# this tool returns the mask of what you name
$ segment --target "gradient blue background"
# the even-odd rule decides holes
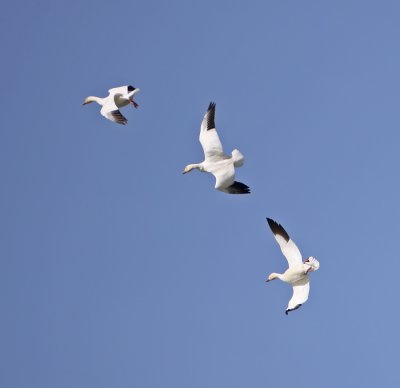
[[[400,317],[398,307],[400,259],[398,248],[399,193],[400,9],[399,1],[168,1],[73,2],[67,1],[8,2],[2,6],[0,25],[2,47],[0,161],[1,187],[0,216],[0,386],[5,388],[212,387],[399,387],[398,358]],[[216,123],[226,151],[238,147],[247,159],[236,178],[252,187],[250,196],[231,196],[215,191],[213,177],[196,171],[184,176],[180,173],[186,164],[203,160],[198,137],[200,122],[211,99],[217,103]],[[285,317],[284,311],[291,294],[290,286],[279,282],[264,284],[267,273],[284,271],[286,263],[265,223],[266,215],[283,224],[305,255],[318,257],[322,268],[312,275],[310,299],[301,309]],[[129,124],[123,127],[103,119],[96,105],[80,106],[87,95],[106,96],[108,88],[128,84],[142,88],[137,97],[140,109],[124,108]]]

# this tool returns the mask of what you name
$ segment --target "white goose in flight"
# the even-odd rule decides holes
[[[288,304],[288,306],[285,312],[286,316],[290,311],[298,309],[301,305],[307,301],[310,287],[308,273],[318,270],[320,264],[315,258],[309,257],[303,261],[302,256],[298,248],[294,242],[289,236],[283,227],[272,219],[267,218],[268,223],[280,247],[283,254],[287,259],[289,267],[283,274],[272,273],[267,277],[267,282],[278,278],[283,281],[289,283],[293,286],[293,294]]]
[[[238,149],[233,150],[231,156],[224,153],[215,125],[215,112],[216,104],[211,102],[201,124],[199,140],[204,151],[205,159],[202,163],[196,164],[189,164],[184,169],[183,174],[190,172],[193,169],[197,169],[203,172],[208,172],[213,174],[216,180],[215,189],[219,190],[226,193],[235,194],[246,194],[250,193],[250,188],[246,185],[240,182],[235,181],[235,167],[243,166],[244,158]]]
[[[121,114],[119,108],[126,106],[130,104],[137,109],[138,105],[133,99],[134,95],[139,92],[140,89],[129,85],[126,86],[118,87],[110,89],[108,97],[102,98],[91,96],[87,97],[84,101],[83,106],[92,102],[96,102],[102,106],[100,113],[105,117],[110,120],[123,125],[127,124],[128,120]]]

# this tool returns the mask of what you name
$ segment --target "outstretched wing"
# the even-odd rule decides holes
[[[202,146],[206,160],[208,159],[219,160],[223,158],[227,156],[224,154],[222,145],[215,127],[215,112],[216,104],[213,102],[211,102],[201,124],[199,140]]]
[[[119,124],[125,125],[128,121],[121,113],[116,105],[114,97],[109,97],[107,101],[103,106],[100,112],[103,116],[110,120]]]
[[[307,301],[310,287],[309,280],[308,276],[306,274],[306,276],[297,282],[293,284],[293,294],[288,304],[287,310],[285,311],[286,315],[291,311],[298,309],[301,305]]]
[[[298,248],[292,239],[291,240],[288,234],[282,226],[273,220],[267,217],[267,221],[275,237],[275,238],[279,245],[283,254],[286,258],[288,262],[289,267],[291,267],[302,263],[302,256]]]

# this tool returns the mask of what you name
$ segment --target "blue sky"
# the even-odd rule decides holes
[[[168,387],[333,387],[393,387],[400,384],[397,371],[400,316],[397,310],[399,258],[395,248],[398,239],[399,201],[399,104],[400,96],[399,3],[395,1],[139,1],[99,2],[36,1],[4,4],[0,15],[3,56],[1,65],[3,121],[0,132],[0,233],[0,309],[0,386],[9,388]],[[182,176],[184,165],[203,160],[198,137],[200,122],[210,101],[216,101],[216,123],[226,151],[238,148],[247,159],[236,178],[252,187],[250,196],[231,196],[215,191],[213,177],[196,171]],[[313,255],[320,261],[321,269],[312,275],[310,301],[289,316],[283,314],[292,291],[287,284],[263,282],[270,272],[283,272],[286,264],[264,219],[268,216],[282,223],[306,256]],[[106,96],[108,88],[128,84],[139,87],[139,110],[124,108],[129,124],[121,127],[104,119],[95,105],[81,106],[87,95]]]

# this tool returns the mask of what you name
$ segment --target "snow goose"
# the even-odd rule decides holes
[[[309,277],[307,273],[317,271],[320,265],[318,261],[313,257],[309,257],[303,261],[301,253],[296,245],[282,226],[270,218],[266,219],[280,247],[283,254],[287,259],[289,267],[283,274],[272,273],[267,277],[267,282],[275,279],[279,279],[285,282],[290,283],[293,287],[293,294],[285,311],[286,315],[291,311],[298,309],[301,305],[307,301],[309,293]]]
[[[83,106],[92,102],[96,102],[102,106],[100,113],[105,117],[110,120],[123,125],[127,124],[127,120],[120,112],[119,108],[126,106],[130,104],[137,109],[138,105],[133,99],[134,95],[139,92],[140,89],[129,85],[126,86],[118,87],[110,89],[108,97],[102,98],[91,96],[87,97],[84,101]]]
[[[215,112],[216,104],[211,102],[201,124],[199,140],[202,146],[206,160],[198,164],[189,164],[184,169],[183,174],[190,172],[193,169],[197,169],[203,172],[208,172],[213,174],[216,180],[215,189],[219,190],[226,193],[235,194],[246,194],[250,193],[250,188],[246,185],[240,182],[235,181],[235,167],[243,166],[244,158],[238,149],[233,150],[231,156],[224,153],[215,125]]]

